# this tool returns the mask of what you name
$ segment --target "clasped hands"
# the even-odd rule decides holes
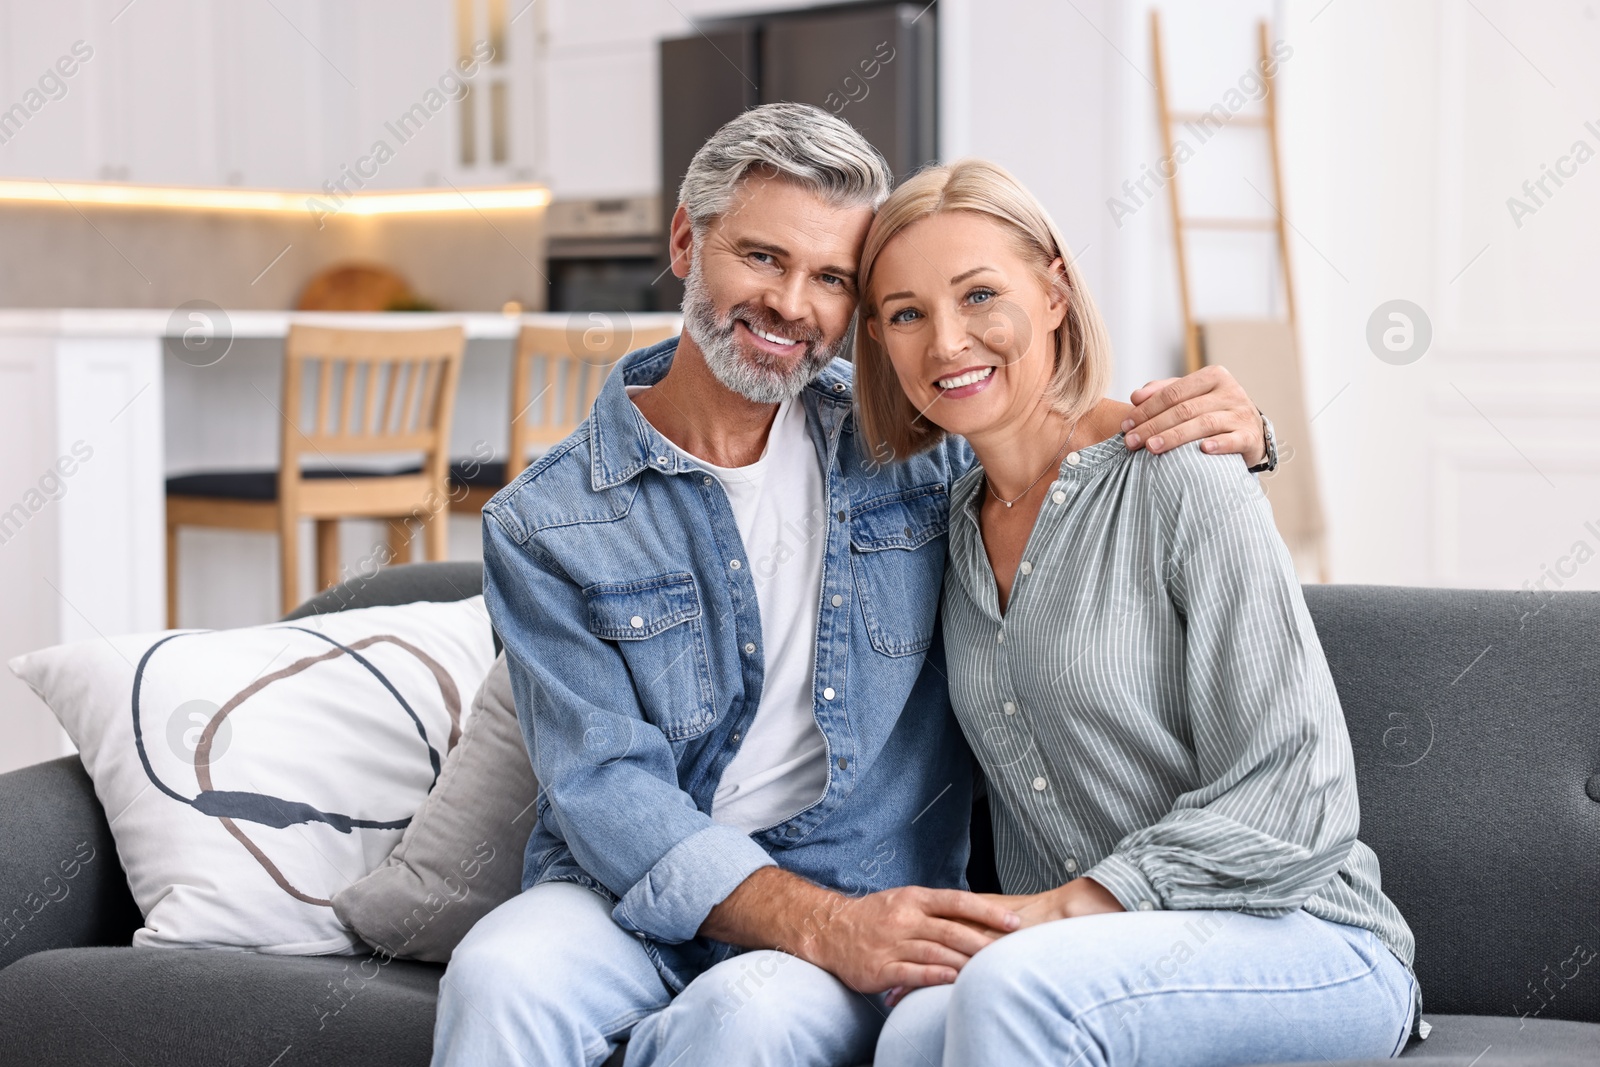
[[[1090,878],[1079,878],[1055,889],[1032,895],[975,894],[961,891],[903,887],[855,898],[838,896],[828,914],[815,916],[800,944],[789,951],[839,977],[853,989],[867,994],[890,990],[889,1007],[914,988],[954,982],[961,967],[986,946],[1008,933],[1053,920],[1124,910],[1112,894]]]

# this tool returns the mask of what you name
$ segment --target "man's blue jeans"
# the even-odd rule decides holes
[[[1300,911],[1275,919],[1224,911],[1162,911],[1098,915],[1055,921],[1008,935],[973,956],[954,984],[916,990],[894,1009],[880,1035],[874,1067],[1054,1064],[1078,1067],[1201,1067],[1311,1060],[1393,1057],[1403,1047],[1411,1027],[1414,979],[1401,962],[1368,930],[1323,920]]]
[[[639,942],[612,920],[609,903],[588,888],[554,881],[532,887],[498,907],[474,925],[455,951],[440,986],[432,1065],[560,1067],[602,1064],[616,1041],[628,1036],[627,1065],[830,1065],[868,1063],[884,1016],[883,997],[858,995],[825,971],[785,953],[754,950],[710,968],[673,999]]]

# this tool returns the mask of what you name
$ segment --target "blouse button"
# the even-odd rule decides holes
[[[1079,454],[1075,451],[1069,453],[1066,458],[1068,465],[1075,467],[1079,465],[1081,461]]]
[[[1043,791],[1047,785],[1046,779],[1043,776],[1033,778],[1032,785],[1036,791]]]
[[[1004,639],[1004,636],[1003,632],[997,632],[997,643],[1003,643]]]
[[[1138,910],[1143,911],[1149,911],[1154,910],[1154,906],[1152,902],[1146,899],[1138,902]]]
[[[1078,869],[1078,863],[1075,857],[1068,857],[1065,861],[1064,866],[1066,871],[1070,873],[1076,872]]]
[[[1025,560],[1020,563],[1020,570],[1023,575],[1030,575],[1033,570],[1033,566],[1031,562]]]
[[[642,628],[644,624],[644,620],[641,616],[635,615],[630,620],[630,625],[634,628]]]
[[[1066,498],[1065,492],[1058,490],[1052,494],[1052,501],[1057,504],[1062,504]]]
[[[1003,705],[1003,710],[1006,715],[1014,715],[1016,711],[1016,706],[1014,702],[1006,701]]]

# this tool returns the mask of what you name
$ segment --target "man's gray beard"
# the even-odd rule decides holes
[[[721,320],[706,286],[697,255],[686,278],[683,304],[684,330],[700,349],[710,370],[720,383],[732,391],[756,403],[777,404],[793,398],[843,350],[849,339],[848,333],[832,346],[823,345],[820,340],[803,340],[807,351],[790,365],[753,363],[742,352],[734,336],[736,319],[743,317],[769,332],[779,332],[767,326],[774,316],[764,310],[736,304]]]

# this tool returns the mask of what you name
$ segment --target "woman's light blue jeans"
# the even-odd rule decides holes
[[[880,1035],[874,1067],[908,1067],[1048,1064],[1067,1067],[1204,1067],[1280,1062],[1392,1057],[1409,1036],[1415,984],[1412,973],[1369,931],[1320,919],[1301,911],[1274,919],[1223,911],[1156,911],[1089,916],[1052,922],[1009,934],[972,957],[954,984],[913,991],[894,1009]]]

